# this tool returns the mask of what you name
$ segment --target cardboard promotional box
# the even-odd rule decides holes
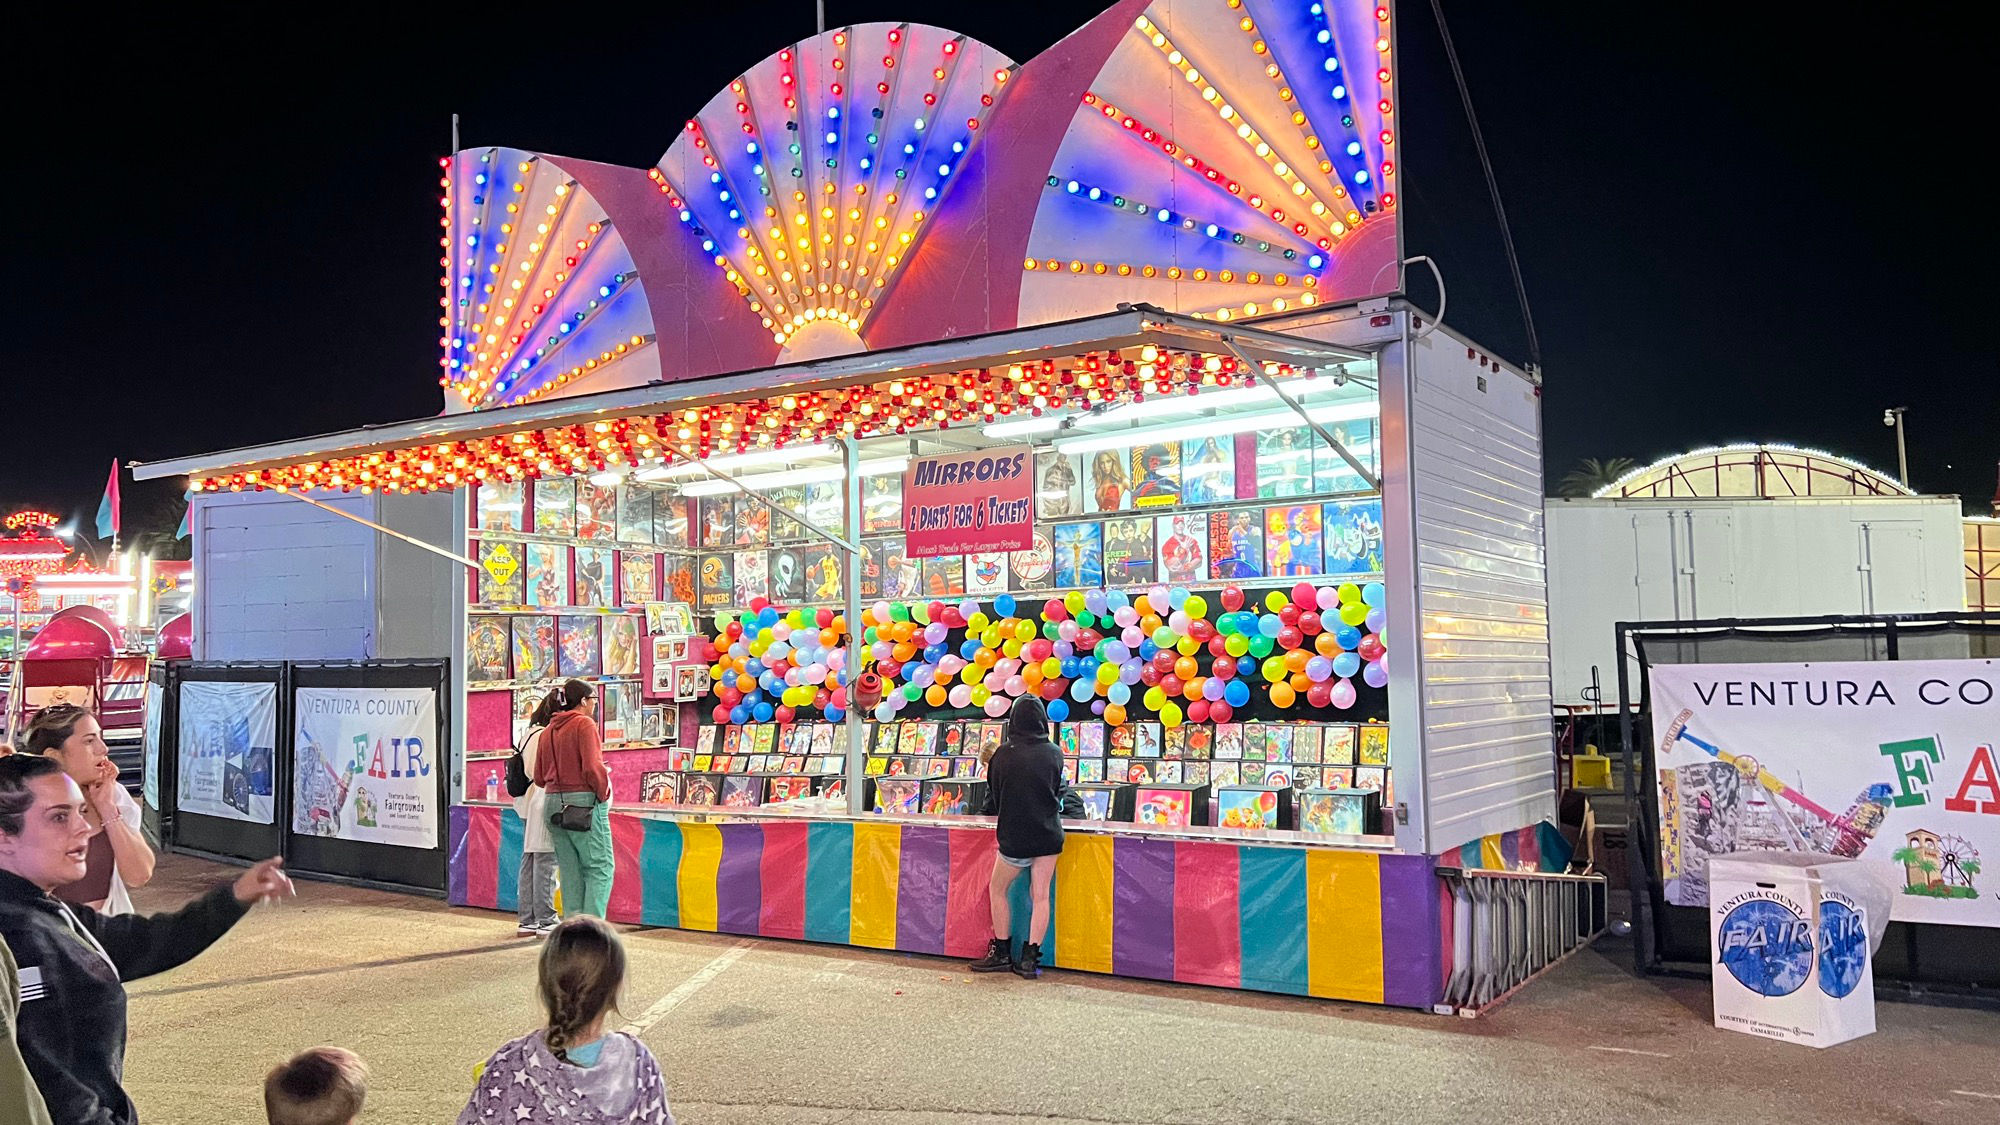
[[[1823,1048],[1874,1032],[1875,1020],[1871,952],[1886,925],[1892,891],[1875,871],[1853,860],[1821,854],[1782,852],[1735,852],[1710,858],[1709,879],[1715,1025],[1720,1028]]]

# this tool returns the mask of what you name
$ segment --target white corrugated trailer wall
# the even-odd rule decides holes
[[[1954,497],[1656,499],[1559,499],[1548,502],[1548,536],[1556,702],[1582,705],[1594,665],[1609,705],[1616,706],[1617,672],[1613,628],[1617,622],[1928,612],[1965,609],[1960,502]]]
[[[1550,706],[1550,660],[1544,539],[1541,415],[1538,389],[1525,374],[1506,368],[1471,342],[1443,327],[1426,334],[1414,327],[1386,349],[1381,363],[1385,440],[1407,455],[1407,472],[1385,482],[1385,531],[1394,545],[1407,545],[1408,584],[1398,572],[1391,590],[1415,589],[1416,646],[1401,623],[1391,645],[1416,652],[1422,775],[1421,803],[1409,803],[1426,851],[1435,853],[1492,833],[1520,828],[1554,814],[1554,769]],[[1390,418],[1405,420],[1400,435]]]
[[[1398,815],[1397,847],[1410,852],[1439,853],[1486,834],[1520,828],[1554,814],[1554,776],[1545,559],[1540,401],[1535,384],[1444,326],[1410,344],[1412,310],[1404,301],[1385,301],[1259,322],[1275,330],[1348,345],[1379,345],[1384,530],[1390,675],[1391,766]]]

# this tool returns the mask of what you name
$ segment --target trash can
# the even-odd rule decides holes
[[[1879,871],[1850,859],[1813,853],[1737,852],[1711,857],[1709,871],[1715,1026],[1719,1028],[1823,1048],[1874,1032],[1875,1022],[1871,954],[1885,929],[1893,891]]]

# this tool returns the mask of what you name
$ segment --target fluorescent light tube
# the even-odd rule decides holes
[[[693,482],[681,489],[683,496],[701,497],[736,492],[735,484],[753,491],[840,480],[844,478],[845,469],[839,465],[827,465],[738,478],[728,481],[711,479]],[[899,474],[905,470],[909,459],[905,455],[860,462],[859,468],[862,478]]]

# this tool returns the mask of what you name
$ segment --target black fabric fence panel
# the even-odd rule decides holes
[[[155,661],[150,670],[147,704],[149,711],[141,769],[151,769],[156,788],[151,799],[142,801],[142,825],[151,838],[164,847],[171,844],[172,809],[177,775],[176,735],[179,671],[184,662]]]
[[[282,663],[187,663],[168,680],[174,689],[174,724],[162,724],[162,762],[171,757],[174,765],[163,770],[160,795],[174,848],[252,862],[284,853],[282,811],[288,803],[283,751],[288,724],[289,667]],[[244,685],[240,691],[222,685]]]
[[[1615,627],[1619,654],[1619,698],[1627,796],[1631,805],[1629,858],[1636,960],[1640,971],[1689,971],[1707,975],[1712,961],[1707,910],[1668,903],[1659,863],[1661,811],[1655,774],[1656,734],[1653,728],[1649,669],[1658,664],[1777,663],[1988,658],[2000,656],[2000,613],[1957,613],[1672,622],[1620,622]],[[1873,961],[1877,985],[1910,993],[1969,997],[1982,1002],[2000,1001],[2000,928],[1891,922]],[[1635,659],[1641,670],[1636,683],[1629,672]]]

